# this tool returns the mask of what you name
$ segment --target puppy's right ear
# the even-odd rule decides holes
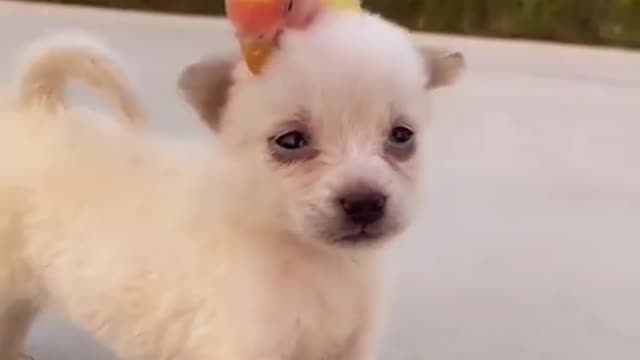
[[[452,52],[441,48],[431,47],[426,47],[421,49],[427,71],[429,74],[429,81],[427,85],[427,89],[431,90],[451,85],[456,82],[466,67],[466,60],[463,54],[459,52]]]
[[[213,58],[207,58],[191,65],[187,66],[182,72],[178,81],[178,88],[183,94],[187,102],[197,111],[201,118],[212,130],[216,131],[220,129],[221,116],[228,99],[230,90],[234,83],[233,73],[236,66],[241,60],[240,55],[229,55]]]

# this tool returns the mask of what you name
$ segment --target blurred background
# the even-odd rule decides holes
[[[640,47],[640,0],[364,0],[365,7],[383,15],[415,30],[483,36],[538,39],[564,42],[629,47]],[[82,0],[55,0],[42,2],[76,4],[121,8],[197,14],[222,14],[224,10],[224,0]]]

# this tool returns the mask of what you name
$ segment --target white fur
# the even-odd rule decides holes
[[[390,193],[391,236],[402,230],[408,221],[420,156],[399,165],[384,159],[380,152],[395,111],[401,112],[420,135],[426,122],[425,68],[405,31],[370,15],[328,15],[308,32],[292,33],[261,79],[239,73],[222,120],[220,149],[159,139],[150,134],[112,132],[96,127],[85,114],[39,107],[6,106],[0,115],[0,360],[13,360],[33,317],[45,306],[54,306],[66,313],[75,324],[95,335],[122,359],[179,360],[371,360],[377,309],[377,247],[334,245],[313,228],[315,206],[325,218],[336,216],[328,203],[340,187],[359,181],[370,182]],[[307,111],[322,154],[316,162],[285,167],[274,164],[267,151],[268,139],[278,127],[300,109]]]

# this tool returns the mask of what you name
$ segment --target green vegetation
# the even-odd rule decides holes
[[[518,37],[592,44],[603,44],[640,47],[640,0],[413,0],[368,0],[369,8],[379,11],[396,20],[413,28],[432,31],[503,37]]]
[[[365,7],[413,29],[418,30],[486,36],[526,38],[576,43],[608,45],[640,48],[640,0],[364,0]],[[46,2],[69,3],[170,12],[201,14],[222,14],[224,10],[224,0],[76,0],[62,1],[44,1]]]

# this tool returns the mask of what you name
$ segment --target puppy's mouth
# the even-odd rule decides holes
[[[364,226],[352,231],[346,232],[337,238],[335,242],[339,244],[350,245],[366,244],[373,243],[377,242],[382,239],[388,235],[386,232]]]

